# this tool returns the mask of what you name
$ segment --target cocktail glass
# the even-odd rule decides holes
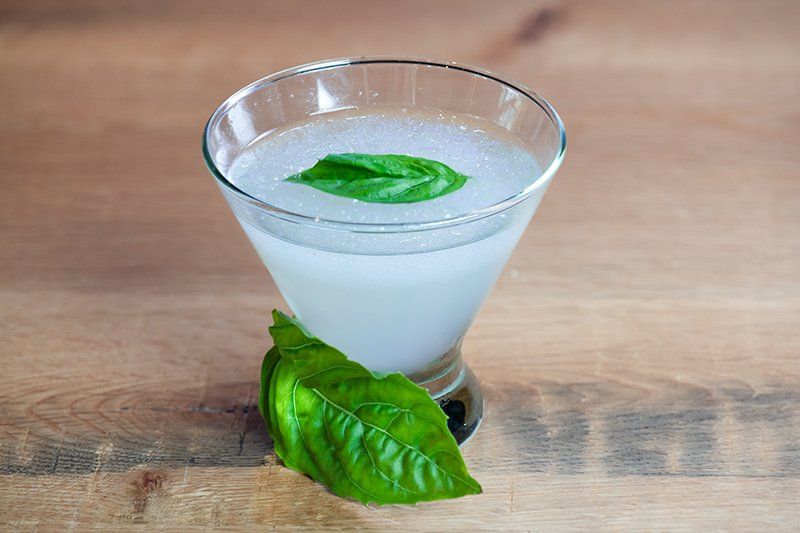
[[[563,124],[550,104],[524,86],[479,69],[456,64],[413,59],[364,57],[317,62],[285,70],[256,81],[232,95],[212,115],[204,131],[203,158],[231,208],[295,315],[315,335],[376,372],[400,371],[427,390],[449,416],[449,427],[460,444],[476,431],[483,414],[483,399],[477,380],[461,357],[461,341],[541,200],[564,156],[566,139]],[[324,114],[347,109],[368,111],[387,108],[434,111],[444,114],[469,115],[497,125],[522,143],[537,161],[541,171],[532,174],[526,187],[500,202],[447,218],[409,223],[370,224],[315,218],[280,208],[235,185],[225,177],[239,151],[271,131]]]

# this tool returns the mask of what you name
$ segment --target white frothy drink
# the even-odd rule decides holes
[[[527,148],[497,126],[473,117],[398,111],[348,112],[329,114],[264,135],[242,151],[229,168],[228,179],[244,192],[276,207],[314,219],[374,224],[386,235],[348,234],[333,230],[316,230],[315,236],[301,244],[268,233],[238,218],[293,312],[312,333],[374,371],[400,371],[409,375],[424,369],[458,344],[505,264],[544,191],[538,192],[514,223],[487,233],[487,224],[480,221],[431,232],[396,232],[394,224],[447,220],[496,204],[517,194],[541,176],[541,169]],[[470,177],[459,191],[432,200],[407,204],[366,203],[321,192],[305,185],[283,182],[285,177],[311,167],[328,154],[347,153],[402,154],[437,160]],[[397,251],[386,250],[386,239],[397,243]],[[380,249],[373,247],[373,239],[382,239]]]

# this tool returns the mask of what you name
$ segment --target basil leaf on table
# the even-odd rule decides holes
[[[274,403],[270,404],[268,394],[271,389],[270,385],[274,372],[275,368],[280,360],[280,353],[277,347],[273,346],[266,354],[262,363],[261,378],[261,385],[259,393],[259,410],[265,422],[266,427],[273,441],[275,450],[282,445],[278,441],[278,434],[272,421],[276,419],[276,414],[271,414],[269,410]]]
[[[454,438],[447,428],[447,417],[425,390],[398,373],[378,376],[310,334],[295,320],[275,309],[270,333],[276,343],[264,358],[259,406],[278,455],[288,467],[305,474],[328,487],[334,494],[355,499],[364,503],[393,504],[436,500],[481,493],[481,487],[469,474]]]
[[[284,181],[307,185],[324,192],[366,202],[383,203],[410,203],[428,200],[448,194],[461,188],[469,177],[455,171],[445,164],[430,159],[394,154],[378,155],[351,153],[331,154],[320,160],[311,168],[287,177]]]

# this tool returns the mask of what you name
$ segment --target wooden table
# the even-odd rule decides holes
[[[0,6],[0,180],[0,527],[23,530],[213,526],[397,529],[793,529],[800,526],[800,8],[798,2],[529,2],[145,2],[14,2]],[[463,449],[467,462],[486,491],[481,496],[411,507],[368,508],[339,498],[278,464],[255,406],[259,363],[267,346],[267,310],[285,306],[200,161],[200,135],[205,120],[221,99],[256,77],[308,60],[366,53],[428,56],[479,64],[529,84],[553,101],[567,125],[571,145],[566,163],[465,342],[465,353],[488,397],[486,418],[477,437]]]

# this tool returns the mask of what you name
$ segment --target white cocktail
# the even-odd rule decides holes
[[[372,370],[382,372],[400,371],[426,388],[450,416],[449,426],[460,443],[475,431],[482,415],[482,396],[473,375],[461,358],[460,343],[542,198],[564,155],[565,135],[556,112],[538,95],[489,73],[452,64],[407,59],[361,58],[317,63],[291,69],[260,80],[232,95],[210,118],[204,137],[204,157],[230,206],[292,310],[311,333]],[[402,154],[441,162],[469,178],[461,188],[437,198],[402,204],[370,203],[326,193],[306,185],[284,181],[289,176],[305,170],[329,154]]]
[[[228,171],[228,179],[241,190],[274,206],[314,218],[376,224],[443,220],[486,207],[514,195],[540,176],[536,159],[518,142],[494,124],[471,117],[411,111],[375,110],[367,114],[353,111],[328,114],[263,135],[239,154]],[[466,239],[472,242],[463,245],[464,233],[482,228],[455,228],[432,237],[424,234],[411,237],[417,241],[400,253],[374,254],[360,246],[352,250],[330,251],[329,235],[319,235],[319,242],[300,245],[276,237],[241,219],[242,225],[294,313],[316,335],[374,371],[414,374],[423,370],[457,344],[472,321],[507,260],[536,204],[531,202],[527,216],[493,234]],[[413,155],[439,161],[470,177],[463,189],[430,201],[407,204],[384,204],[368,203],[321,192],[306,186],[282,181],[288,176],[311,166],[326,155],[346,152]],[[397,241],[408,238],[398,233]]]

